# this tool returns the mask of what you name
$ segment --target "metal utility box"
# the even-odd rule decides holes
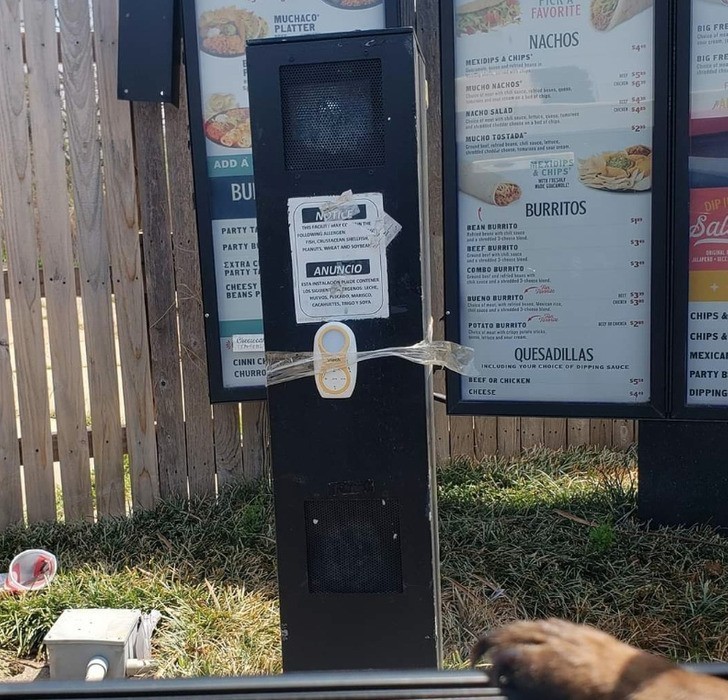
[[[325,323],[342,322],[352,331],[358,352],[414,345],[427,338],[430,318],[425,139],[426,91],[423,60],[411,28],[249,42],[248,59],[265,340],[267,353],[312,353]],[[350,398],[323,398],[313,376],[268,386],[284,671],[436,667],[440,661],[438,548],[434,466],[432,369],[391,356],[354,364],[355,386]],[[393,239],[370,245],[341,243],[359,226],[372,231],[389,216],[403,227]],[[332,213],[321,199],[340,201],[342,193],[347,204]]]
[[[141,624],[141,614],[140,610],[112,609],[70,609],[64,611],[47,634],[44,640],[49,659],[51,678],[58,680],[84,679],[88,663],[93,657],[100,656],[104,657],[108,664],[107,678],[125,678],[127,661],[135,657],[135,647]]]

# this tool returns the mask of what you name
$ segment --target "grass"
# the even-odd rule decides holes
[[[598,626],[635,645],[685,661],[728,659],[725,621],[728,617],[728,541],[709,528],[649,530],[635,520],[636,480],[632,455],[580,449],[561,452],[535,451],[517,460],[489,459],[480,464],[457,461],[439,471],[439,502],[445,649],[447,666],[461,666],[475,634],[514,619],[553,615]],[[58,554],[62,570],[48,591],[20,598],[0,597],[0,676],[14,656],[38,655],[42,637],[60,612],[70,606],[156,607],[165,615],[153,639],[161,676],[273,673],[280,671],[278,617],[271,495],[265,485],[232,488],[216,502],[167,503],[129,520],[108,520],[96,525],[46,525],[0,534],[0,571],[16,551],[39,545]]]
[[[725,633],[725,621],[728,616],[728,541],[709,528],[649,530],[635,520],[636,478],[631,455],[573,451],[555,453],[540,450],[516,461],[493,460],[481,465],[458,462],[440,473],[441,550],[445,615],[445,645],[450,663],[461,663],[461,652],[477,632],[515,619],[554,616],[595,625],[637,646],[684,661],[728,659],[728,637]]]
[[[7,570],[7,564],[15,552],[38,545],[57,554],[61,570],[51,586],[40,594],[0,598],[0,645],[19,656],[37,655],[43,637],[59,614],[68,607],[133,607],[160,610],[165,617],[154,637],[163,676],[204,675],[278,672],[280,665],[271,495],[261,486],[239,486],[226,493],[218,502],[199,501],[188,507],[181,503],[164,503],[131,519],[107,519],[96,525],[72,524],[37,525],[31,528],[11,530],[0,536],[0,570]]]

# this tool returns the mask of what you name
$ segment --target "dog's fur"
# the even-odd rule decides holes
[[[492,678],[494,683],[526,700],[650,700],[728,700],[728,682],[715,678],[686,671],[665,659],[633,648],[596,629],[559,620],[517,622],[492,632],[478,640],[471,653],[470,661],[473,667],[484,654],[489,655],[493,665]]]

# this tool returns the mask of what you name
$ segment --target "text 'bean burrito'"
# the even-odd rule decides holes
[[[508,206],[521,198],[522,191],[520,186],[497,172],[480,169],[478,163],[466,163],[460,166],[458,184],[461,191],[491,205],[500,206]]]
[[[604,31],[608,31],[647,9],[653,5],[653,0],[592,0],[591,5],[591,20],[593,25],[597,30]]]

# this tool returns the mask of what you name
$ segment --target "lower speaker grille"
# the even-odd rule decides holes
[[[305,502],[305,507],[309,592],[319,594],[334,593],[343,594],[369,593],[376,594],[402,592],[402,574],[398,504],[394,501],[379,499],[322,499]]]

